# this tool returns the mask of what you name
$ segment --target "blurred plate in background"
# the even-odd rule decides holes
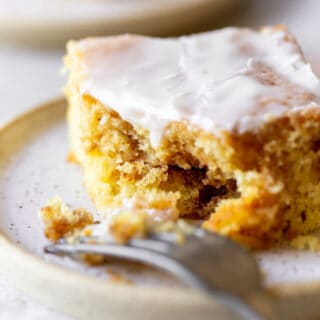
[[[75,39],[95,35],[108,35],[128,32],[152,35],[173,35],[201,30],[207,28],[220,18],[225,11],[236,7],[242,0],[77,0],[0,0],[0,39],[9,41],[45,45],[61,45],[70,39]]]

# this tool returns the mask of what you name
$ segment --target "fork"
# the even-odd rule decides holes
[[[226,238],[196,227],[192,234],[185,235],[185,240],[183,244],[178,244],[174,233],[150,233],[147,238],[133,238],[125,244],[121,244],[100,238],[86,237],[80,237],[70,244],[66,239],[62,239],[58,242],[45,247],[45,253],[74,256],[81,254],[95,254],[110,257],[115,257],[127,260],[138,261],[164,270],[172,274],[185,284],[213,297],[235,311],[241,318],[250,320],[265,319],[319,319],[320,314],[318,306],[319,296],[311,295],[294,296],[286,299],[280,298],[263,288],[259,271],[253,255],[246,249]]]

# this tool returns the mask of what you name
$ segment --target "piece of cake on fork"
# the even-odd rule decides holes
[[[83,166],[84,183],[98,210],[102,212],[121,207],[145,211],[156,219],[199,218],[204,219],[204,227],[237,240],[251,247],[265,247],[283,238],[289,238],[311,231],[320,225],[320,132],[319,81],[304,58],[295,39],[284,26],[264,27],[259,31],[249,29],[231,28],[183,37],[163,39],[134,35],[125,35],[102,38],[91,38],[69,43],[65,63],[70,72],[66,93],[69,105],[68,118],[71,146],[69,157]]]

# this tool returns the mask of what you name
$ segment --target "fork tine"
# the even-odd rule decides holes
[[[45,247],[45,253],[67,255],[71,256],[78,254],[98,254],[111,257],[124,258],[122,259],[142,262],[155,267],[168,271],[179,278],[181,280],[187,285],[197,288],[204,291],[207,291],[207,285],[200,280],[196,276],[177,261],[168,256],[158,252],[148,249],[131,246],[115,244],[102,245],[86,244],[52,244]]]
[[[129,241],[128,245],[131,246],[138,248],[142,248],[147,250],[151,250],[157,252],[165,254],[168,254],[172,248],[173,244],[171,243],[162,241],[159,239],[151,238],[151,237],[147,239],[135,238],[134,238]]]
[[[165,243],[172,244],[170,245],[176,244],[177,240],[176,242],[177,239],[175,234],[167,232],[165,232],[160,233],[150,233],[148,236],[148,238],[156,241],[162,241],[160,242]]]
[[[81,245],[86,245],[89,247],[81,246],[82,249],[88,250],[88,252],[96,246],[99,246],[100,249],[96,248],[99,252],[102,247],[106,247],[115,246],[119,247],[123,246],[109,239],[96,238],[88,237],[81,237],[74,239],[74,242],[70,242],[70,239],[61,238],[56,244],[49,245],[45,247],[45,252],[50,253],[59,253],[58,250],[66,249],[67,252],[60,252],[67,254],[72,254],[72,247],[77,251],[77,247]],[[127,247],[139,248],[165,254],[168,254],[172,248],[175,242],[163,241],[162,239],[153,237],[152,236],[147,238],[133,238],[127,243],[124,245]]]
[[[67,255],[86,254],[98,254],[108,256],[124,257],[125,258],[130,259],[132,255],[130,252],[135,251],[137,248],[114,244],[103,245],[99,244],[88,244],[84,243],[70,244],[64,243],[66,244],[52,244],[45,247],[45,252],[47,253]]]
[[[132,246],[137,248],[141,248],[167,254],[175,247],[178,245],[177,238],[177,234],[174,232],[152,232],[148,234],[148,238],[133,238],[128,241],[127,246]],[[57,241],[55,245],[74,245],[78,244],[97,245],[104,245],[117,244],[112,237],[92,237],[80,236],[71,240],[68,238],[62,238]],[[202,237],[204,233],[202,232],[205,230],[198,228],[194,228],[192,235],[198,237]],[[45,248],[46,253],[54,253],[54,248],[58,248],[54,245],[50,245]],[[184,235],[187,237],[190,235]],[[68,254],[72,254],[70,251]]]
[[[148,239],[152,239],[162,241],[160,242],[165,242],[176,245],[177,243],[177,233],[175,232],[153,232],[148,235]],[[193,228],[191,233],[183,233],[182,231],[183,236],[185,236],[187,238],[192,235],[198,238],[202,238],[205,236],[206,232],[204,229],[196,227],[197,228]]]

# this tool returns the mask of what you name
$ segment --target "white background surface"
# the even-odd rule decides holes
[[[13,47],[5,44],[0,42],[0,126],[20,113],[46,100],[61,94],[61,89],[65,81],[60,72],[62,66],[61,59],[65,49],[40,49],[20,47]],[[243,10],[235,20],[227,20],[229,24],[256,26],[277,23],[285,23],[297,37],[307,57],[311,61],[314,68],[319,74],[320,70],[320,39],[318,32],[320,25],[319,13],[320,9],[320,0],[297,0],[267,1],[257,0],[252,2],[250,10]],[[55,320],[71,319],[57,314],[45,307],[35,303],[16,291],[9,283],[4,275],[0,275],[0,320],[38,320],[42,319]]]

